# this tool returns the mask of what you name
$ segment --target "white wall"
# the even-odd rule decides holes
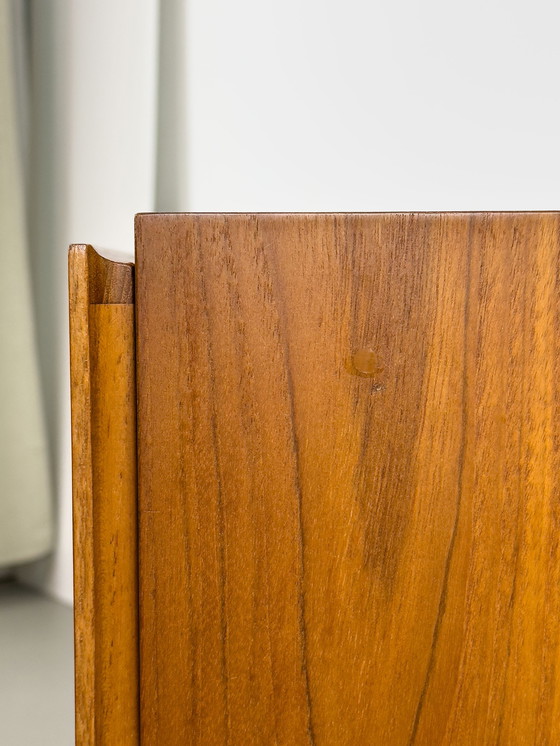
[[[273,3],[260,0],[190,0],[186,22],[188,147],[183,164],[189,210],[316,210],[320,211],[560,209],[560,101],[557,76],[560,71],[559,10],[554,0],[477,0],[459,3],[446,0],[285,0]]]
[[[560,125],[558,11],[553,0],[454,2],[401,0],[285,0],[273,3],[260,0],[95,0],[32,0],[36,54],[33,67],[39,104],[34,122],[36,171],[41,175],[34,189],[33,218],[41,344],[59,505],[59,549],[46,569],[46,588],[65,600],[71,597],[70,482],[66,290],[66,245],[78,240],[131,251],[133,213],[150,209],[207,211],[266,210],[323,211],[560,209]],[[157,36],[162,64],[157,72]],[[158,78],[160,111],[155,111]]]
[[[65,602],[72,601],[71,480],[69,406],[67,279],[67,251],[69,243],[84,242],[120,250],[131,259],[133,252],[133,217],[136,212],[154,209],[155,178],[157,42],[157,0],[48,0],[34,0],[31,4],[32,40],[32,79],[31,244],[34,261],[39,340],[57,505],[57,549],[52,557],[25,569],[22,576]]]

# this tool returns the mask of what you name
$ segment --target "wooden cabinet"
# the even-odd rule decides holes
[[[136,351],[116,333],[104,344],[106,311],[74,304],[73,347],[89,338],[81,357],[73,354],[77,599],[77,701],[80,743],[122,744],[103,702],[130,703],[130,742],[148,746],[186,744],[361,746],[558,744],[560,740],[560,484],[559,353],[560,215],[556,213],[467,213],[459,214],[367,214],[139,215],[136,219],[136,278],[133,302],[136,312]],[[73,287],[86,283],[77,257],[87,258],[85,247],[74,249]],[[131,635],[120,636],[113,616],[124,602]],[[104,303],[114,305],[119,280],[104,280]],[[85,383],[81,374],[86,357],[98,372]],[[136,374],[137,406],[130,406],[131,371]],[[95,319],[95,334],[84,327],[83,314]],[[138,540],[126,521],[137,514]],[[126,446],[136,439],[138,464]],[[119,678],[110,668],[127,660]]]

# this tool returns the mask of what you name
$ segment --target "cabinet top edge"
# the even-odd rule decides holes
[[[322,218],[340,218],[349,217],[353,218],[433,216],[452,217],[486,217],[545,216],[549,217],[553,216],[560,217],[560,210],[517,210],[511,211],[402,211],[388,212],[384,211],[374,212],[268,212],[153,212],[136,213],[135,221],[162,219],[179,220],[187,218],[205,218],[209,219],[224,218]]]

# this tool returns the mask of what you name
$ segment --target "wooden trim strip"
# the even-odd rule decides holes
[[[69,252],[69,283],[73,477],[75,669],[76,742],[79,746],[108,745],[131,746],[139,744],[138,623],[135,354],[134,339],[134,265],[108,261],[86,245],[72,245]]]

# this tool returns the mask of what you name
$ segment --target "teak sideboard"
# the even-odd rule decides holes
[[[136,266],[109,262],[85,244],[70,248],[70,295],[75,564],[76,730],[79,746],[253,746],[487,746],[559,746],[560,734],[560,213],[318,214],[144,214],[136,217]]]

